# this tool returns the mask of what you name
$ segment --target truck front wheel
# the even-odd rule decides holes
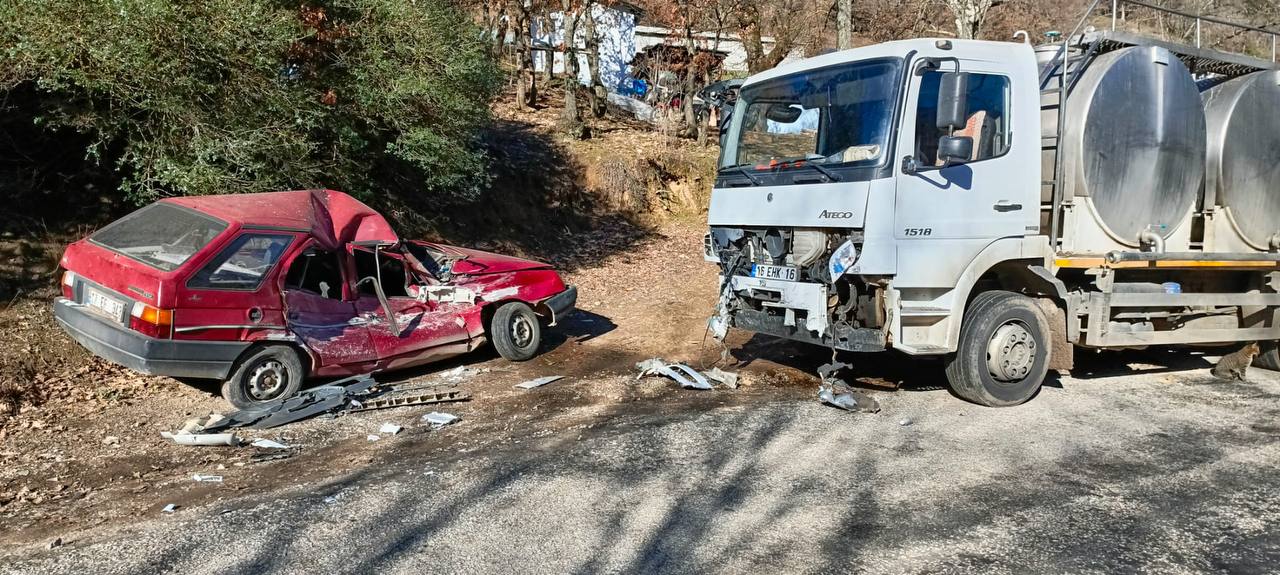
[[[1033,397],[1043,382],[1048,370],[1049,341],[1048,322],[1034,300],[1024,295],[1005,291],[987,291],[976,296],[966,310],[961,328],[957,351],[947,359],[946,374],[953,391],[961,397],[978,404],[995,407],[1018,405]]]

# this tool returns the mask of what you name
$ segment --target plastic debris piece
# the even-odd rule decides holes
[[[909,426],[913,424],[912,420],[908,418],[904,418],[898,422],[900,426]]]
[[[664,375],[678,382],[683,388],[690,389],[709,390],[713,388],[710,382],[701,374],[687,365],[679,364],[668,364],[658,358],[654,358],[637,363],[636,367],[641,371],[637,379],[651,374]]]
[[[702,373],[707,378],[716,381],[732,389],[737,389],[739,386],[738,380],[739,374],[722,370],[718,366],[710,370]]]
[[[377,441],[381,439],[381,436],[372,434],[368,434],[370,435],[367,435],[367,440],[370,441]]]
[[[401,431],[402,427],[398,425],[391,423],[384,423],[379,429],[379,433],[393,435],[397,434]]]
[[[836,392],[829,383],[825,383],[819,387],[818,398],[825,403],[849,411],[875,413],[879,411],[880,407],[877,401],[869,395],[861,392],[853,391]]]
[[[198,482],[223,483],[223,476],[219,475],[208,475],[196,474],[192,476],[194,481]]]
[[[162,512],[171,514],[174,513],[177,507],[175,504],[170,503],[165,506],[162,510]]]
[[[288,449],[291,447],[269,439],[257,438],[250,445],[261,448],[278,449]]]
[[[161,435],[179,445],[198,446],[235,446],[239,445],[239,439],[232,433],[199,433],[201,434],[161,432]]]
[[[514,387],[528,390],[548,384],[561,379],[566,376],[557,375],[555,376],[547,376],[523,382],[514,386]]]
[[[305,390],[279,404],[279,408],[264,418],[253,423],[252,427],[259,429],[267,429],[301,420],[340,407],[346,400],[346,392],[343,387],[327,385]]]
[[[424,422],[430,423],[437,429],[455,422],[459,419],[459,417],[450,413],[438,412],[432,412],[425,415],[420,419]]]

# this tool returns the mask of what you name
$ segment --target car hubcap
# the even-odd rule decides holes
[[[1000,326],[993,335],[988,345],[987,354],[987,367],[992,377],[999,381],[1010,382],[1022,380],[1030,373],[1036,357],[1037,343],[1023,323],[1014,321]]]
[[[517,347],[524,348],[531,344],[534,336],[534,329],[529,320],[523,316],[517,316],[512,319],[511,330],[513,342]]]
[[[258,367],[251,373],[248,384],[248,392],[255,400],[262,401],[274,399],[284,390],[288,382],[288,371],[281,362],[272,360],[264,363]]]

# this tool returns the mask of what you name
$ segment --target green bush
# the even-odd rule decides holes
[[[33,121],[53,129],[74,129],[92,137],[85,154],[100,162],[113,162],[120,177],[120,190],[133,202],[144,203],[160,196],[264,191],[289,188],[334,187],[374,200],[382,192],[454,202],[474,198],[486,183],[485,157],[476,140],[477,130],[488,122],[488,103],[500,85],[500,72],[470,20],[447,0],[335,0],[310,2],[254,0],[6,0],[0,8],[0,92],[34,84],[39,100]]]

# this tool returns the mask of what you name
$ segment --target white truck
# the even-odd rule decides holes
[[[720,266],[720,299],[710,327],[722,339],[730,327],[856,352],[894,350],[916,356],[943,356],[949,382],[958,396],[988,406],[1016,405],[1034,397],[1050,369],[1071,369],[1074,348],[1139,348],[1156,345],[1264,343],[1257,365],[1280,368],[1274,342],[1280,338],[1280,81],[1275,61],[1160,41],[1116,30],[1084,29],[1097,1],[1075,31],[1053,45],[932,38],[896,41],[817,56],[757,74],[743,82],[722,135],[721,163],[710,204],[704,257]]]

